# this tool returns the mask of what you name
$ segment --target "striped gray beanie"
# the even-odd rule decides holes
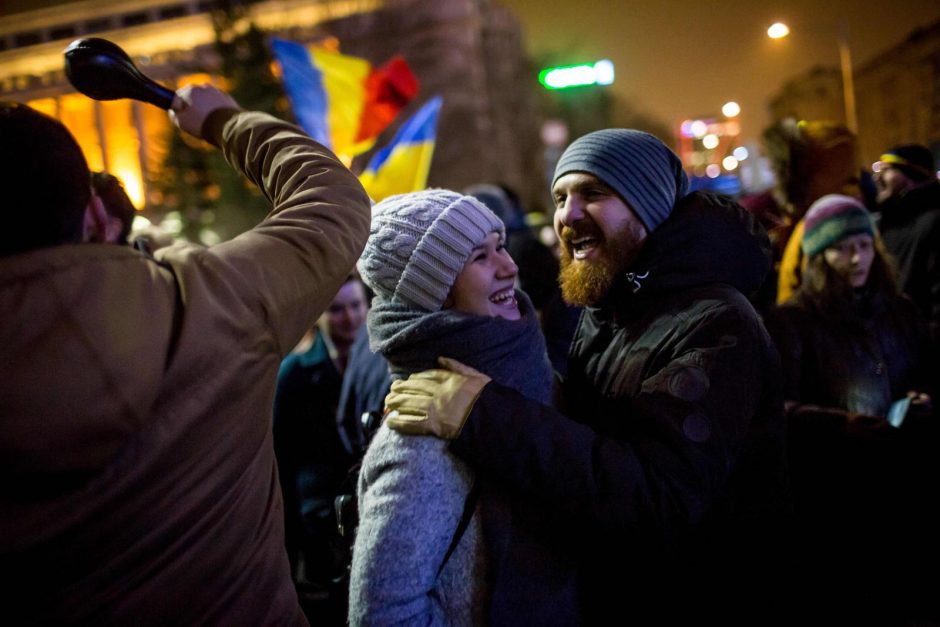
[[[662,141],[648,133],[627,129],[605,129],[582,136],[569,145],[561,157],[556,167],[552,185],[563,175],[574,172],[583,172],[593,175],[610,187],[628,204],[650,233],[669,216],[676,202],[688,192],[688,181],[680,160]]]
[[[369,238],[358,263],[358,269],[365,283],[380,297],[432,312],[440,310],[454,283],[474,248],[482,243],[491,232],[498,232],[504,238],[504,224],[483,204],[472,197],[441,189],[429,190],[392,196],[374,205]]]

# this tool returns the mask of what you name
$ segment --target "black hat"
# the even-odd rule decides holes
[[[936,178],[936,173],[933,155],[929,149],[922,145],[916,144],[908,144],[894,147],[880,157],[880,161],[896,167],[913,180],[919,182],[932,178]]]

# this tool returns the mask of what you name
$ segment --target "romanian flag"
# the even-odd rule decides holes
[[[360,181],[373,200],[377,202],[392,195],[425,189],[435,143],[437,122],[442,101],[439,96],[432,99],[419,109],[416,114],[404,122],[390,143],[375,154],[365,169],[359,177]]]
[[[381,68],[374,68],[367,60],[275,38],[272,43],[274,55],[281,67],[284,86],[299,124],[310,136],[329,147],[338,155],[348,160],[372,147],[377,136],[394,120],[396,116],[416,95],[418,88],[417,80],[404,59],[396,55]]]

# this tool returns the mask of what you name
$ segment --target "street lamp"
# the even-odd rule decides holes
[[[841,22],[837,37],[843,86],[843,94],[847,128],[853,133],[858,135],[858,128],[851,55],[847,37],[847,25]],[[789,28],[785,23],[777,22],[768,27],[767,36],[773,39],[781,39],[786,37],[791,33]]]

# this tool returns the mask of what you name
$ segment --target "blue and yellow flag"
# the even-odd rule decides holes
[[[434,149],[437,123],[442,101],[441,96],[436,96],[426,103],[409,119],[404,122],[390,143],[376,153],[359,177],[360,181],[373,200],[377,202],[392,195],[425,189]]]

